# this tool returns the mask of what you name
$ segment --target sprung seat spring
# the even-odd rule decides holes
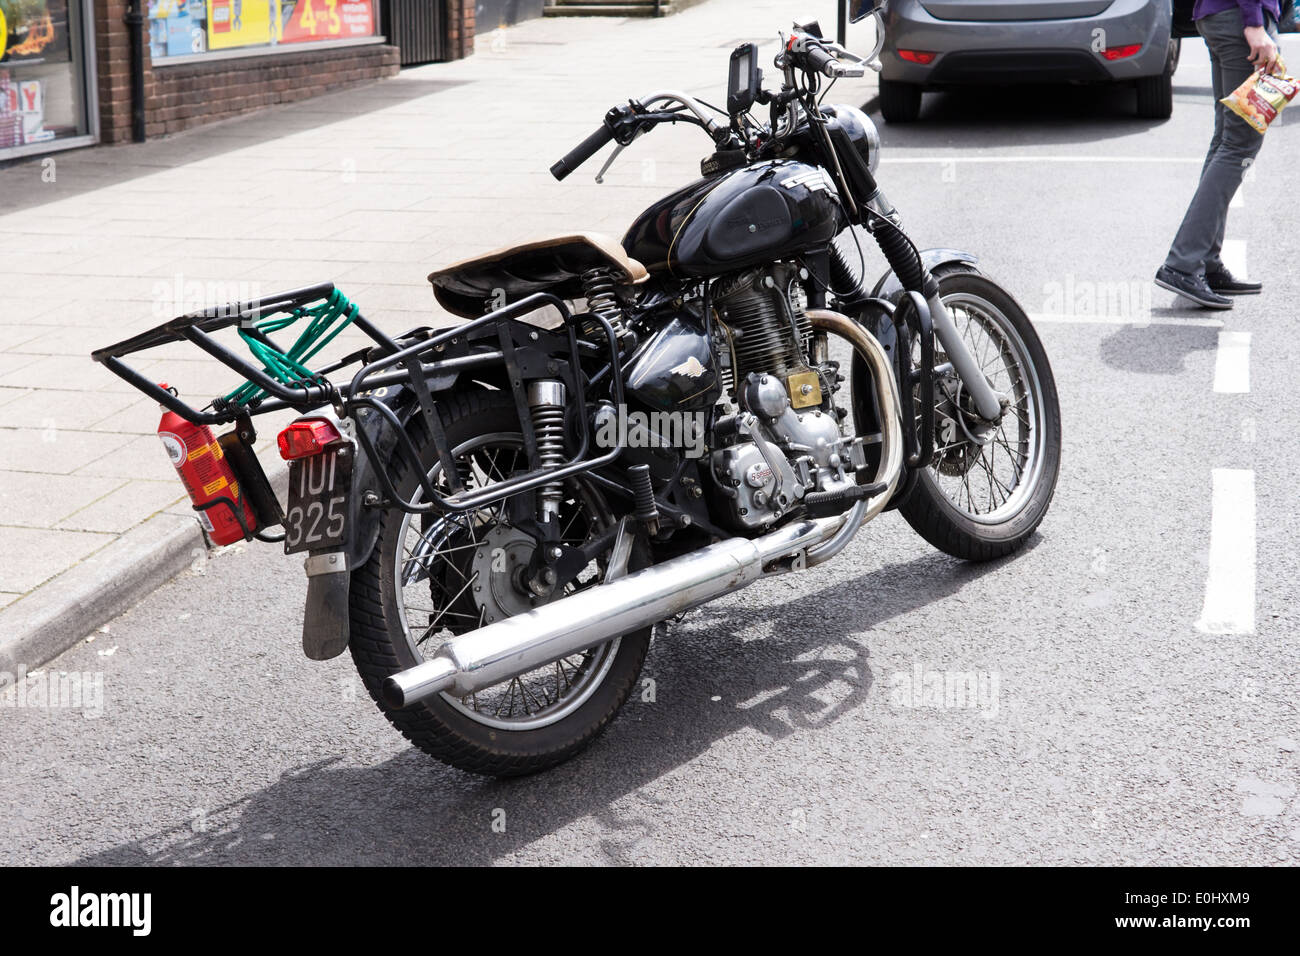
[[[580,277],[586,297],[588,310],[609,322],[618,337],[622,338],[627,332],[624,312],[615,293],[616,282],[613,270],[606,267],[598,267],[587,270]]]

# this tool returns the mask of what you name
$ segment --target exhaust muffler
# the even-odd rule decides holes
[[[898,392],[890,362],[877,342],[844,316],[824,311],[809,312],[814,324],[848,338],[872,368],[882,419],[882,465],[877,480],[887,484],[885,492],[860,501],[844,515],[795,522],[755,539],[732,538],[456,637],[424,662],[389,677],[381,688],[385,701],[394,708],[408,707],[444,692],[464,696],[511,679],[539,667],[664,620],[738,590],[774,571],[790,570],[785,560],[799,556],[809,563],[820,563],[839,551],[863,523],[884,508],[902,473],[902,447]]]
[[[393,707],[406,707],[444,691],[462,696],[502,682],[553,661],[593,647],[625,634],[651,625],[742,588],[763,576],[766,565],[805,551],[832,536],[844,519],[840,516],[793,523],[758,539],[731,538],[695,552],[586,590],[574,596],[519,614],[452,639],[427,661],[390,677],[383,685],[384,699]]]

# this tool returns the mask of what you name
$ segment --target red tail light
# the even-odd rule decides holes
[[[319,454],[332,444],[340,441],[342,437],[333,423],[326,419],[302,419],[292,423],[278,435],[277,441],[281,457],[287,461],[309,457]]]
[[[1128,58],[1137,54],[1142,48],[1142,44],[1134,44],[1116,47],[1112,47],[1102,51],[1103,57],[1109,61],[1113,61]]]
[[[901,59],[911,62],[923,65],[928,65],[934,61],[938,54],[934,52],[900,49],[898,53]]]

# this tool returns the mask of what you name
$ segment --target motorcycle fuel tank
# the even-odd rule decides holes
[[[789,258],[827,245],[846,225],[837,192],[829,176],[818,167],[794,161],[773,160],[699,180],[662,199],[637,218],[622,242],[627,252],[653,273],[666,271],[679,278],[702,278],[781,258]]]

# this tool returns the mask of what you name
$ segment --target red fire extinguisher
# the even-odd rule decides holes
[[[238,483],[220,445],[209,427],[191,422],[163,406],[163,415],[158,427],[158,434],[194,505],[201,506],[223,497],[238,503],[250,533],[257,529],[256,519],[246,500],[241,497]],[[214,544],[227,545],[244,539],[244,533],[230,507],[222,502],[199,512],[199,519]],[[170,390],[165,383],[159,387]]]

